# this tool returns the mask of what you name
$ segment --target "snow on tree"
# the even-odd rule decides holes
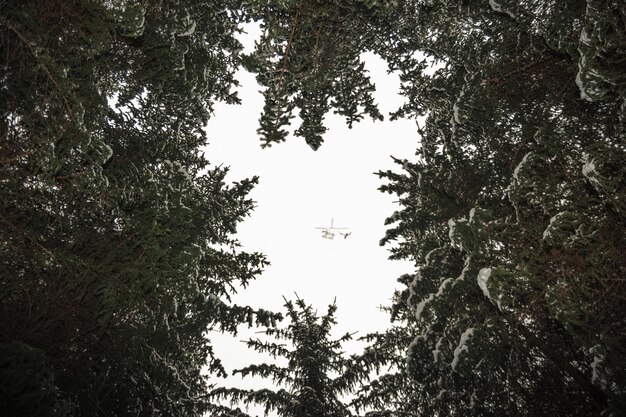
[[[0,323],[0,348],[38,373],[39,383],[20,381],[25,390],[45,386],[51,395],[38,398],[44,409],[83,415],[198,415],[213,406],[202,396],[208,381],[199,371],[205,363],[216,374],[224,372],[204,335],[207,328],[235,331],[239,322],[272,324],[277,315],[229,304],[234,283],[247,284],[266,263],[262,255],[241,252],[233,233],[253,206],[247,196],[256,179],[226,185],[224,168],[211,168],[199,149],[205,142],[204,127],[216,99],[236,103],[234,73],[241,65],[256,73],[266,99],[259,130],[264,146],[283,141],[296,108],[302,121],[296,132],[315,150],[323,142],[325,113],[335,110],[351,124],[366,116],[382,118],[372,98],[373,88],[360,57],[366,50],[378,54],[399,74],[406,103],[390,116],[419,118],[420,143],[415,161],[397,161],[403,172],[381,172],[381,191],[397,194],[401,208],[385,222],[390,226],[380,244],[393,244],[391,258],[413,260],[417,270],[398,279],[402,286],[389,309],[394,323],[388,332],[369,336],[373,346],[345,372],[354,376],[391,363],[393,369],[361,388],[354,405],[376,408],[372,415],[561,415],[565,416],[616,415],[626,408],[624,272],[626,191],[626,93],[624,7],[618,0],[533,1],[493,0],[208,1],[168,0],[160,2],[28,1],[3,4],[0,36],[2,52],[0,202],[0,316],[16,319]],[[297,392],[232,393],[240,398],[266,400],[287,414],[293,397],[317,412],[348,413],[332,395],[353,388],[354,378],[332,380],[318,369],[319,380],[331,385],[318,389],[292,376]],[[242,56],[235,35],[242,21],[259,21],[264,32],[252,55]],[[345,364],[324,337],[326,363]],[[0,376],[7,381],[16,376],[10,366]],[[236,415],[241,411],[213,408],[217,414]]]
[[[246,197],[257,179],[225,183],[226,168],[211,168],[199,149],[206,141],[204,129],[214,100],[237,101],[231,90],[238,63],[236,2],[170,0],[161,2],[100,1],[60,2],[3,1],[0,35],[2,55],[0,101],[2,117],[0,151],[0,342],[4,364],[20,364],[23,374],[3,365],[0,374],[1,386],[23,387],[23,397],[10,390],[2,393],[2,410],[12,415],[144,416],[202,415],[207,406],[205,398],[209,377],[224,371],[205,334],[208,329],[232,331],[242,322],[271,324],[278,316],[229,303],[235,285],[247,285],[266,263],[262,254],[242,252],[234,235],[238,223],[250,213],[254,203]],[[40,391],[29,404],[23,404],[38,386]]]
[[[392,225],[382,243],[394,242],[393,257],[415,260],[417,269],[413,279],[401,279],[407,290],[400,292],[392,311],[409,311],[399,316],[413,336],[408,347],[408,375],[417,385],[413,408],[427,414],[462,415],[582,415],[619,412],[626,404],[624,355],[618,347],[625,342],[624,320],[613,313],[624,309],[623,280],[625,170],[623,64],[623,29],[624,10],[615,2],[568,2],[567,7],[551,2],[427,2],[404,2],[391,16],[397,32],[379,53],[401,71],[406,102],[396,116],[426,116],[417,161],[398,161],[404,171],[379,173],[387,182],[380,190],[398,195],[403,209],[387,221]],[[425,72],[423,63],[409,54],[418,50],[439,67],[433,72]],[[459,341],[468,327],[473,334],[459,350]],[[451,356],[456,368],[450,373]]]
[[[350,339],[353,335],[347,334],[335,340],[330,338],[332,326],[336,324],[334,315],[337,308],[335,304],[330,305],[325,315],[319,317],[314,308],[298,298],[295,302],[285,301],[286,317],[290,323],[284,328],[270,328],[264,331],[266,335],[276,339],[275,343],[256,339],[247,340],[247,346],[259,352],[268,354],[275,358],[281,357],[287,360],[287,366],[280,366],[270,363],[254,364],[232,372],[243,376],[259,376],[271,380],[275,385],[276,389],[246,390],[234,388],[217,388],[209,396],[218,399],[229,399],[232,404],[247,404],[254,403],[264,405],[266,414],[272,412],[284,417],[340,417],[353,415],[348,406],[342,402],[341,397],[354,391],[357,383],[367,378],[367,371],[349,358],[344,357],[341,347],[342,343]]]
[[[296,136],[302,137],[311,148],[316,149],[322,144],[326,129],[323,123],[325,115],[332,110],[345,118],[349,126],[367,116],[375,120],[383,119],[373,100],[372,93],[375,89],[364,68],[361,54],[369,49],[374,33],[371,29],[371,17],[386,13],[392,6],[392,1],[370,0],[338,1],[302,1],[251,2],[247,10],[248,19],[260,21],[263,32],[254,52],[244,60],[245,67],[256,74],[258,83],[263,87],[265,102],[258,131],[264,147],[286,140],[288,133],[287,128],[297,108],[302,122],[295,132]]]

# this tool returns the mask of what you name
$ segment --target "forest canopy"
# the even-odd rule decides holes
[[[111,0],[0,0],[0,296],[0,409],[13,416],[159,416],[244,415],[217,402],[210,392],[226,370],[214,354],[208,330],[234,333],[242,322],[288,338],[316,329],[318,317],[304,304],[287,304],[288,330],[275,330],[282,314],[231,303],[235,288],[246,287],[268,263],[262,254],[243,251],[236,235],[237,225],[253,211],[250,193],[257,178],[226,182],[227,168],[212,165],[204,129],[217,101],[237,103],[235,71],[243,68],[255,74],[266,101],[257,130],[263,147],[300,137],[314,150],[324,145],[324,117],[331,112],[344,116],[349,127],[365,117],[382,119],[362,57],[364,52],[377,53],[400,78],[405,104],[387,117],[419,119],[415,159],[398,161],[398,171],[379,172],[382,191],[396,195],[401,207],[385,221],[389,227],[380,244],[389,245],[392,258],[414,261],[415,271],[397,278],[400,287],[388,309],[392,323],[387,331],[366,336],[369,346],[361,355],[343,359],[323,331],[306,335],[330,349],[314,353],[357,378],[343,392],[357,392],[349,406],[339,402],[324,372],[318,382],[333,407],[298,409],[299,415],[442,416],[620,416],[626,411],[626,262],[626,6],[620,0],[404,0]],[[263,32],[252,54],[244,54],[237,36],[245,23],[258,22]],[[302,121],[291,138],[287,130],[296,113]],[[305,404],[327,404],[314,394]],[[322,320],[332,321],[332,308]]]

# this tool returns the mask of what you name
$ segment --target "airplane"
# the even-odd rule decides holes
[[[346,230],[349,228],[341,227],[334,227],[334,219],[331,218],[331,223],[330,227],[316,227],[316,229],[322,230],[322,237],[328,239],[333,239],[337,235],[343,236],[345,239],[353,233],[351,232],[341,232],[338,230]]]

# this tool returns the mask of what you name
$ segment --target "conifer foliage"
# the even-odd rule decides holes
[[[245,404],[255,403],[264,405],[266,413],[272,412],[281,417],[342,417],[353,416],[348,407],[339,397],[353,391],[357,383],[365,376],[360,367],[355,367],[350,358],[345,358],[340,345],[351,338],[351,334],[347,334],[335,340],[331,339],[331,329],[335,323],[334,315],[337,308],[334,304],[329,306],[327,313],[320,317],[314,309],[299,298],[295,302],[289,301],[285,302],[286,314],[289,324],[284,328],[268,328],[265,333],[275,339],[275,343],[255,339],[247,340],[247,346],[259,352],[287,360],[286,366],[265,363],[255,364],[233,372],[243,376],[258,376],[269,379],[276,384],[277,389],[245,390],[234,388],[219,388],[213,391],[211,396],[220,399],[230,399],[233,403],[238,402]]]
[[[233,236],[237,225],[253,208],[247,196],[256,179],[226,185],[224,168],[211,168],[199,149],[206,142],[204,128],[215,100],[237,101],[231,91],[240,45],[236,38],[235,2],[170,0],[154,2],[122,1],[9,0],[1,2],[0,41],[0,115],[0,328],[2,412],[10,415],[75,416],[198,416],[207,406],[204,396],[209,384],[204,368],[216,375],[224,372],[205,335],[208,329],[234,331],[241,321],[270,323],[276,316],[228,303],[234,284],[247,284],[266,263],[261,254],[241,252]]]
[[[398,413],[434,415],[570,415],[611,414],[626,409],[626,374],[624,304],[624,279],[626,175],[625,11],[623,1],[604,1],[412,0],[382,3],[360,9],[350,2],[280,2],[284,13],[264,20],[266,37],[259,43],[252,66],[266,90],[266,111],[261,120],[261,133],[285,124],[292,108],[314,108],[320,116],[336,104],[325,105],[304,80],[319,79],[334,80],[331,67],[315,66],[316,49],[325,38],[315,35],[316,18],[329,10],[338,15],[350,8],[351,23],[341,28],[355,28],[333,43],[338,51],[350,51],[349,57],[368,50],[380,55],[399,73],[406,102],[392,117],[426,118],[418,127],[421,138],[416,161],[397,161],[405,172],[380,172],[387,182],[380,190],[398,195],[401,209],[386,221],[391,226],[381,243],[397,242],[391,257],[416,261],[417,273],[403,277],[392,312],[401,323],[386,334],[375,337],[376,345],[390,353],[407,352],[406,366],[363,389],[364,395],[374,402],[386,397]],[[352,79],[367,77],[362,68],[344,63]],[[403,386],[408,391],[395,397],[390,393]],[[299,22],[314,22],[298,33]],[[308,113],[304,111],[302,127],[308,127]],[[305,42],[305,48],[292,50],[296,42]],[[317,68],[331,71],[329,75],[317,75]],[[272,97],[280,97],[280,106],[272,106]]]
[[[380,190],[398,195],[402,208],[386,221],[391,227],[382,243],[396,241],[392,257],[415,260],[417,272],[399,280],[405,289],[396,295],[394,310],[413,337],[407,348],[407,370],[415,390],[400,410],[421,412],[427,415],[572,415],[617,415],[626,408],[625,325],[623,314],[625,289],[624,275],[626,176],[624,51],[626,10],[621,2],[478,1],[404,2],[397,10],[399,16],[386,26],[395,28],[382,54],[401,74],[407,103],[396,116],[425,116],[417,161],[398,161],[404,173],[384,172],[379,175],[388,181]],[[423,51],[424,59],[408,56],[412,51]],[[436,64],[435,72],[423,70],[429,61]]]
[[[211,402],[214,397],[261,403],[283,416],[348,416],[351,412],[338,396],[353,391],[369,373],[390,365],[390,371],[360,388],[353,405],[376,416],[619,416],[626,408],[626,266],[626,8],[621,0],[248,0],[114,0],[0,0],[0,385],[0,409],[12,415],[71,416],[154,416],[243,415]],[[262,254],[242,252],[234,235],[238,224],[254,207],[248,196],[256,178],[226,184],[226,168],[211,166],[200,149],[206,142],[205,126],[216,100],[236,103],[234,72],[242,66],[256,74],[266,100],[258,131],[264,146],[283,141],[296,110],[302,122],[296,132],[315,150],[323,143],[325,114],[333,110],[352,124],[367,116],[381,120],[360,54],[369,51],[380,55],[400,76],[406,103],[390,116],[418,118],[421,138],[415,160],[397,160],[402,172],[380,172],[382,191],[397,195],[401,208],[386,221],[390,227],[381,243],[392,243],[392,258],[413,260],[416,272],[402,276],[390,310],[394,325],[386,332],[368,337],[372,345],[359,357],[343,359],[340,340],[330,340],[334,306],[321,318],[301,300],[285,304],[291,323],[284,329],[268,329],[278,342],[249,341],[249,347],[288,359],[289,366],[254,365],[237,372],[270,377],[284,389],[253,392],[220,388],[207,397],[210,376],[226,373],[206,336],[208,329],[235,332],[239,323],[271,325],[281,316],[229,303],[236,284],[245,286],[266,264]],[[243,57],[236,36],[240,22],[259,21],[264,32],[253,53]]]
[[[264,147],[283,141],[289,136],[287,128],[297,108],[301,122],[294,135],[304,138],[310,148],[319,149],[326,129],[323,124],[324,117],[331,110],[345,118],[349,126],[367,116],[375,120],[383,119],[373,100],[374,86],[367,75],[360,55],[371,47],[372,40],[371,17],[389,11],[392,2],[375,0],[336,0],[310,1],[290,0],[269,2],[263,1],[250,2],[247,18],[260,21],[263,33],[256,46],[255,52],[245,59],[246,68],[257,74],[257,81],[264,89],[265,104],[260,120],[259,132]]]

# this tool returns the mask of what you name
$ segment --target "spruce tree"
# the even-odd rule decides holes
[[[380,53],[401,71],[407,103],[395,115],[428,117],[420,127],[422,139],[417,162],[399,161],[404,173],[379,173],[389,181],[381,190],[399,195],[403,208],[387,220],[393,225],[382,242],[399,241],[392,251],[394,257],[414,260],[418,269],[411,279],[401,279],[405,287],[396,300],[395,310],[408,309],[404,324],[413,334],[406,370],[418,388],[409,407],[420,412],[450,415],[580,415],[617,413],[624,408],[624,358],[620,347],[624,343],[623,320],[614,313],[623,309],[622,260],[618,253],[623,251],[624,151],[623,70],[616,67],[625,57],[622,50],[624,10],[615,3],[576,2],[560,5],[544,2],[413,2],[401,4],[391,25],[396,33]],[[432,74],[424,71],[427,60],[439,66]],[[423,51],[425,59],[411,58],[410,52]]]
[[[618,0],[539,1],[475,0],[210,2],[185,0],[97,2],[12,0],[2,3],[1,27],[0,152],[0,347],[10,360],[3,362],[1,379],[28,392],[46,390],[34,400],[7,403],[9,411],[40,403],[40,415],[195,415],[213,409],[202,394],[209,383],[199,372],[204,364],[217,374],[223,371],[203,333],[210,327],[232,332],[241,321],[271,323],[276,315],[228,304],[234,283],[247,284],[264,265],[263,256],[241,252],[232,234],[253,206],[247,196],[255,179],[226,185],[224,168],[211,168],[199,149],[205,142],[204,126],[215,100],[235,102],[233,74],[240,64],[255,72],[267,99],[258,130],[266,146],[286,139],[286,127],[298,108],[302,122],[296,133],[316,150],[324,140],[323,116],[333,109],[352,123],[366,115],[381,119],[372,97],[373,86],[359,57],[367,50],[382,56],[401,77],[406,103],[391,116],[420,118],[421,141],[415,161],[398,161],[404,172],[379,173],[388,182],[380,189],[399,195],[401,209],[387,220],[391,227],[381,243],[396,242],[391,257],[414,260],[417,272],[403,277],[391,311],[396,323],[386,334],[372,336],[373,346],[347,374],[357,375],[389,362],[397,369],[364,388],[359,404],[374,404],[382,415],[564,415],[617,414],[626,407],[624,296],[626,95],[624,7]],[[264,33],[253,55],[242,57],[235,34],[241,21],[260,20]],[[21,363],[33,380],[19,379],[14,363]]]
[[[232,372],[243,376],[258,376],[269,379],[275,384],[276,389],[248,390],[233,388],[217,388],[211,393],[211,397],[247,405],[252,403],[264,405],[266,414],[273,412],[282,417],[340,417],[353,415],[341,397],[354,391],[357,383],[367,377],[367,373],[359,364],[344,356],[340,344],[351,339],[352,335],[347,334],[337,339],[331,339],[332,326],[336,323],[334,315],[337,308],[335,304],[330,305],[326,314],[320,317],[314,309],[299,298],[294,302],[290,301],[285,302],[286,314],[289,324],[284,328],[269,328],[263,332],[277,341],[269,342],[259,339],[251,339],[247,341],[247,346],[255,351],[268,354],[275,358],[287,359],[287,366],[281,366],[271,363],[254,364]]]
[[[325,115],[331,111],[345,117],[348,127],[367,116],[375,120],[383,119],[373,100],[372,93],[375,88],[367,75],[360,55],[371,48],[374,32],[371,28],[372,16],[387,13],[393,2],[376,0],[324,1],[260,1],[250,2],[246,9],[248,19],[260,22],[263,32],[254,52],[245,58],[244,63],[247,69],[257,74],[257,81],[263,88],[265,102],[258,131],[264,147],[284,141],[288,135],[287,128],[297,108],[301,122],[294,135],[304,138],[307,144],[315,150],[322,144],[326,129],[323,123]]]
[[[245,286],[266,264],[262,254],[242,252],[234,235],[238,224],[254,206],[247,196],[257,179],[226,184],[226,169],[211,167],[199,148],[206,143],[205,125],[215,100],[235,102],[233,74],[238,65],[237,2],[185,1],[140,2],[46,1],[3,1],[0,33],[1,65],[0,222],[0,343],[4,357],[0,377],[2,387],[24,387],[20,395],[3,390],[3,412],[20,416],[29,407],[28,415],[145,416],[201,415],[208,407],[205,395],[211,377],[224,371],[206,336],[207,330],[235,331],[240,322],[271,324],[276,315],[229,303],[236,284]]]

